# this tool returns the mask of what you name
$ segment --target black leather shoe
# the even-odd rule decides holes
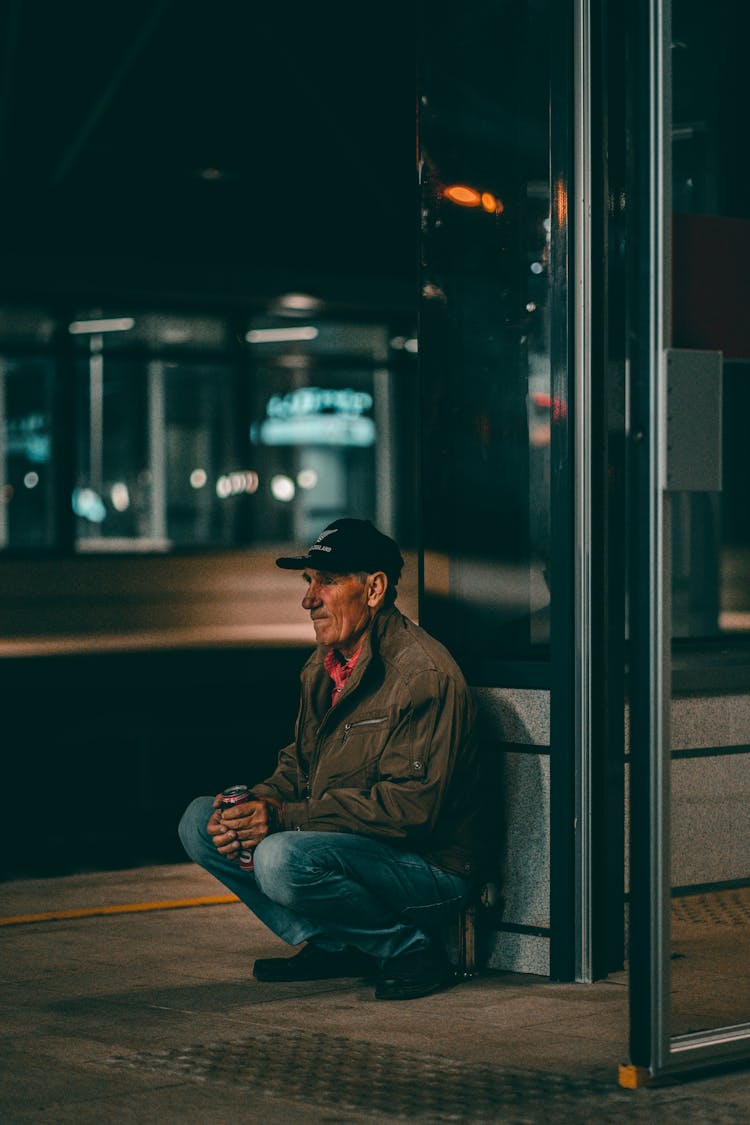
[[[376,980],[375,998],[381,1000],[406,1000],[428,995],[446,986],[453,981],[453,975],[446,954],[438,947],[433,945],[426,949],[404,954],[387,960],[382,967]]]
[[[377,964],[375,959],[355,949],[347,949],[340,952],[327,951],[308,944],[292,957],[259,959],[255,961],[253,971],[255,979],[265,982],[289,982],[354,977],[363,977],[374,974]]]

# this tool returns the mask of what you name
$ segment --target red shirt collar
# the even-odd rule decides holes
[[[332,696],[332,706],[337,703],[345,685],[352,673],[362,650],[362,644],[359,649],[346,661],[337,650],[332,649],[327,652],[324,658],[324,665],[332,680],[334,685]]]

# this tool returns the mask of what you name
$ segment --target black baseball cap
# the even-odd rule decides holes
[[[363,571],[370,573],[383,570],[394,588],[400,576],[404,561],[395,541],[382,533],[368,520],[352,518],[341,518],[328,525],[310,547],[305,555],[277,558],[276,565],[283,569],[302,570],[308,567],[322,571],[345,574]]]

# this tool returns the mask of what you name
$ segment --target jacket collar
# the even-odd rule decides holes
[[[400,616],[400,612],[395,605],[379,610],[363,638],[362,648],[353,672],[348,682],[349,691],[358,685],[373,657],[378,651],[384,634],[390,621],[395,617]],[[327,649],[320,645],[312,656],[310,663],[311,670],[316,674],[324,672],[327,679],[329,678],[324,666],[324,662]]]

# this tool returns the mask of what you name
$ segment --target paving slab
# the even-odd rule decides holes
[[[126,872],[92,873],[52,880],[21,881],[0,887],[1,914],[7,918],[51,910],[94,910],[85,917],[0,926],[0,1121],[7,1123],[217,1123],[259,1119],[271,1124],[354,1125],[388,1121],[542,1123],[748,1124],[750,1112],[747,1071],[630,1092],[617,1088],[617,1067],[627,1052],[627,982],[624,973],[593,985],[559,985],[544,978],[493,973],[462,981],[444,992],[407,1003],[375,1002],[371,986],[360,980],[262,984],[251,976],[253,959],[290,951],[237,904],[98,914],[99,907],[222,896],[222,887],[191,864]]]

